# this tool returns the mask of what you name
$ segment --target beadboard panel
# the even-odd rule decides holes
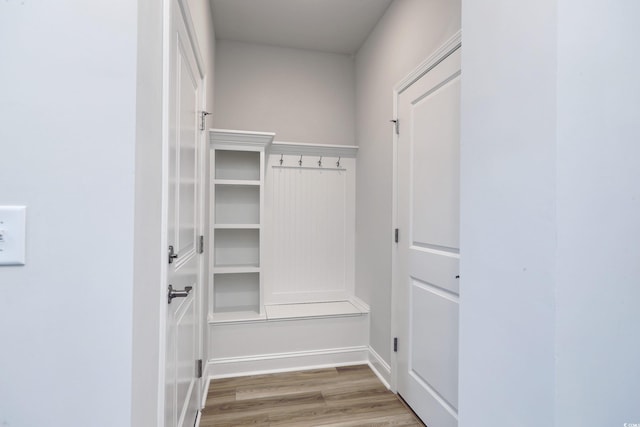
[[[276,304],[342,300],[350,299],[354,291],[355,180],[355,158],[349,158],[291,155],[272,153],[268,162],[265,206],[267,226],[266,241],[267,249],[265,267],[265,304]]]

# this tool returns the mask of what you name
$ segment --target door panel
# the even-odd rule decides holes
[[[398,96],[398,118],[401,124],[397,148],[397,217],[401,235],[396,254],[397,331],[399,340],[397,359],[397,390],[429,427],[457,427],[458,384],[459,230],[459,148],[460,50],[457,49]]]
[[[167,244],[172,246],[177,257],[168,264],[166,286],[171,285],[174,290],[192,289],[187,296],[174,299],[167,305],[165,379],[165,427],[185,427],[194,425],[199,409],[199,389],[195,366],[198,355],[198,300],[200,260],[196,250],[196,237],[198,233],[199,191],[199,148],[198,112],[201,108],[202,76],[196,62],[183,18],[179,1],[172,0],[170,13],[169,80],[169,136],[167,156]]]
[[[179,315],[176,321],[177,326],[176,331],[177,354],[176,361],[176,392],[178,397],[182,397],[182,405],[189,404],[185,396],[195,395],[194,385],[195,387],[194,374],[195,368],[194,363],[197,357],[195,353],[194,338],[196,334],[194,297],[191,297],[180,301],[182,303],[178,310]],[[178,408],[186,415],[188,408]],[[180,300],[174,300],[176,304]],[[181,402],[179,398],[178,406]],[[187,426],[193,425],[186,423]]]
[[[414,276],[420,278],[424,282],[455,294],[459,294],[459,281],[456,277],[459,270],[459,259],[458,255],[442,251],[437,251],[425,248],[418,247],[414,245],[408,254],[408,260],[410,268]]]
[[[458,304],[456,299],[451,299],[444,293],[435,293],[432,287],[425,283],[414,279],[411,285],[411,304],[410,325],[412,346],[409,365],[411,373],[432,388],[453,407],[457,407],[458,395],[457,397],[458,363],[457,353],[458,347]],[[434,323],[432,319],[439,319],[439,323]]]
[[[196,207],[197,189],[196,185],[197,179],[197,166],[196,149],[198,141],[198,132],[197,128],[199,99],[198,100],[199,91],[197,79],[189,63],[186,48],[183,43],[179,43],[178,59],[180,66],[179,72],[180,98],[179,122],[180,142],[178,156],[179,162],[180,184],[178,189],[180,201],[177,206],[178,210],[178,221],[179,227],[177,248],[179,253],[184,254],[196,250]]]
[[[427,244],[433,247],[457,248],[459,239],[459,144],[449,144],[444,141],[459,141],[459,122],[450,118],[455,115],[459,115],[460,79],[457,78],[432,91],[413,105],[411,122],[413,131],[412,182],[417,184],[413,187],[412,236],[415,244]]]

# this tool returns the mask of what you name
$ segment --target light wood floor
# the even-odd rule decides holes
[[[210,385],[205,408],[202,414],[200,427],[260,426],[313,426],[336,427],[371,426],[424,426],[395,394],[389,391],[366,365],[359,366],[344,367],[276,374],[213,380]]]

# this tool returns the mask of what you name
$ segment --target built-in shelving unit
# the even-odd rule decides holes
[[[211,217],[212,231],[210,264],[212,268],[211,283],[210,322],[220,322],[260,319],[265,317],[262,299],[262,265],[261,260],[263,237],[265,156],[267,148],[274,138],[273,133],[212,129],[210,133],[211,159],[210,163],[211,195]]]
[[[311,366],[357,364],[369,361],[369,306],[355,295],[355,183],[357,146],[350,146],[271,141],[273,134],[233,131],[211,130],[210,188],[211,294],[208,328],[209,355],[208,372],[214,376],[234,376],[273,370],[305,369]]]

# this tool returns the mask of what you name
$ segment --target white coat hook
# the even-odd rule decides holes
[[[281,154],[281,157],[279,161],[279,163],[282,167],[283,161],[283,154]]]
[[[298,162],[299,166],[302,166],[302,160],[303,156],[301,155],[299,160]]]
[[[318,161],[318,166],[321,167],[322,167],[322,157],[321,155]]]
[[[340,163],[341,157],[339,157],[336,163],[336,167],[340,168],[338,167],[340,167]]]

